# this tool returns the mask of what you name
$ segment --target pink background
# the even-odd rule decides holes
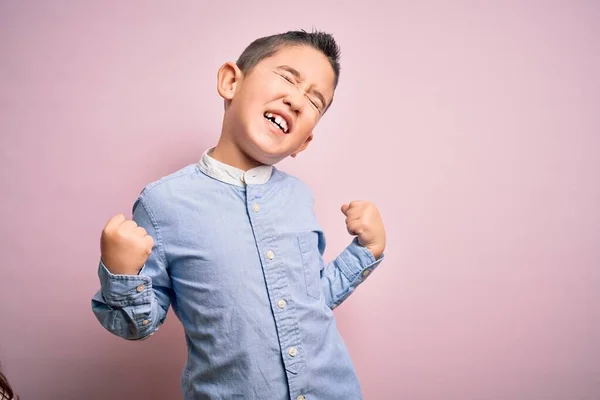
[[[448,400],[600,400],[600,16],[600,3],[594,1],[554,2],[361,2],[177,1],[84,2],[80,1],[2,1],[0,5],[0,259],[0,361],[22,399],[180,399],[179,378],[186,354],[181,327],[171,312],[165,327],[149,341],[134,343],[118,339],[102,329],[90,310],[90,298],[98,287],[99,234],[107,218],[118,212],[129,213],[135,197],[145,184],[194,161],[218,138],[223,106],[216,92],[216,71],[223,61],[233,60],[253,38],[290,29],[314,27],[334,32],[343,50],[341,81],[333,107],[319,126],[313,146],[298,158],[279,165],[314,187],[319,217],[329,239],[328,260],[349,241],[339,206],[350,199],[369,199],[379,204],[388,229],[387,261],[336,313],[362,382],[366,399]]]

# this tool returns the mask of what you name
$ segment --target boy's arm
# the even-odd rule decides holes
[[[380,264],[384,258],[383,253],[378,260],[373,255],[368,249],[360,245],[356,237],[344,250],[341,254],[332,261],[327,264],[321,273],[321,286],[327,306],[334,309],[342,303]]]
[[[346,225],[349,233],[356,236],[353,241],[349,244],[339,256],[325,266],[321,273],[321,285],[327,306],[333,309],[342,303],[380,264],[384,258],[383,252],[386,244],[385,230],[378,210],[372,203],[361,201],[354,201],[342,207],[342,211],[346,216]],[[324,250],[324,245],[320,247]]]
[[[103,232],[103,250],[98,272],[101,287],[92,300],[92,310],[103,327],[113,334],[129,340],[146,339],[164,322],[170,305],[171,281],[166,269],[164,246],[161,241],[160,230],[154,215],[141,196],[133,207],[133,221],[125,221],[123,216],[113,217]]]

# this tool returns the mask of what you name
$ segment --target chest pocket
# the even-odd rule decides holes
[[[320,281],[321,271],[324,266],[319,247],[319,233],[314,231],[298,234],[298,241],[303,265],[307,295],[317,300],[321,298],[321,288]]]

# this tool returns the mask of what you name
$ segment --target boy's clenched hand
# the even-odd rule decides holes
[[[138,226],[133,220],[126,220],[124,214],[120,214],[110,218],[102,232],[101,237],[101,253],[104,264],[112,274],[137,275],[151,253],[154,243],[152,238],[143,227]]]
[[[386,244],[386,237],[383,222],[377,207],[372,203],[365,201],[353,201],[348,204],[342,205],[341,210],[346,216],[346,223],[348,232],[352,235],[357,235],[359,244],[364,247],[370,250],[376,260],[382,255]]]

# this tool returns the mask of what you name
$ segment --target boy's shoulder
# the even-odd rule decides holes
[[[204,174],[201,170],[198,163],[194,163],[185,166],[173,172],[147,184],[140,192],[139,197],[143,198],[147,201],[164,201],[170,198],[187,195],[192,192],[196,195],[200,195],[206,191],[211,191],[220,185],[216,180]],[[282,190],[291,192],[297,197],[303,198],[309,201],[313,201],[313,192],[309,185],[298,177],[274,167],[273,168],[270,184],[280,186]]]
[[[274,183],[285,187],[293,192],[295,196],[301,196],[306,198],[309,202],[314,202],[313,192],[310,186],[305,182],[298,177],[289,173],[283,171],[273,167],[273,177]]]
[[[277,168],[273,167],[273,178],[276,183],[289,185],[297,188],[297,189],[305,191],[309,193],[312,193],[310,186],[298,177],[287,172],[285,172]]]
[[[202,184],[201,174],[197,163],[189,164],[175,171],[161,177],[145,185],[140,193],[140,197],[156,196],[161,197],[170,194],[175,194],[186,188],[190,188],[190,182],[193,181]]]

